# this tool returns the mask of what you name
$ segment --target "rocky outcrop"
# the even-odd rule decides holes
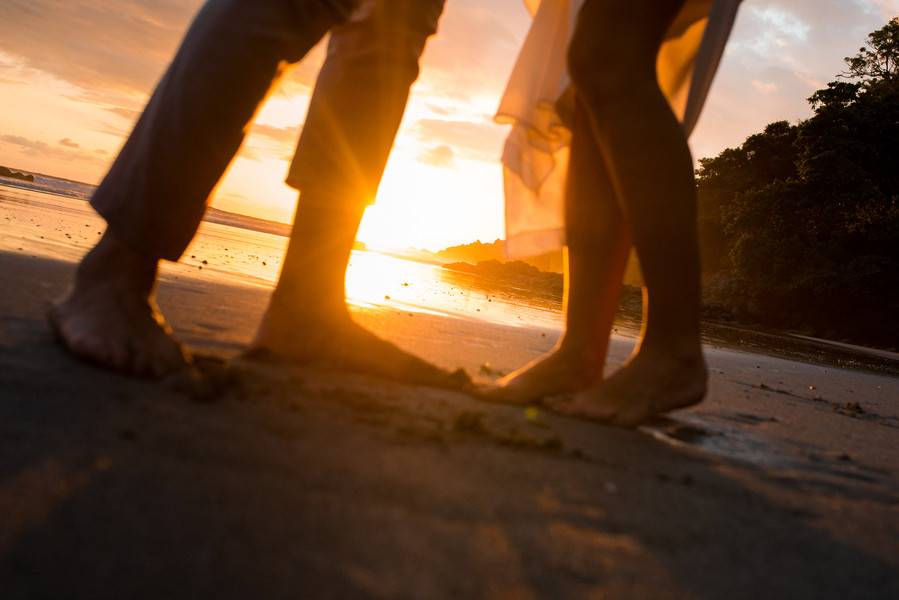
[[[0,166],[0,177],[5,177],[34,183],[34,175],[27,173],[15,171],[3,166]]]

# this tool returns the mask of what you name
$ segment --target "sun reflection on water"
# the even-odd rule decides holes
[[[562,329],[560,306],[505,292],[475,277],[446,271],[441,265],[416,261],[368,250],[355,250],[352,254],[346,278],[347,299],[352,305],[378,310],[433,314],[521,327],[535,326],[547,329]],[[0,195],[0,215],[6,216],[3,240],[29,255],[76,261],[94,244],[105,225],[83,200],[59,197],[25,190],[5,190]],[[285,237],[217,223],[204,222],[195,238],[178,263],[165,265],[162,276],[189,276],[232,285],[249,285],[272,289],[279,276],[287,243]]]

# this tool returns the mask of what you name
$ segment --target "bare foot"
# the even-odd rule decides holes
[[[672,354],[640,352],[629,363],[603,382],[572,397],[556,397],[546,401],[547,406],[562,414],[594,420],[622,427],[634,427],[659,414],[697,404],[704,398],[707,386],[707,369],[700,349],[688,355],[677,357]]]
[[[324,316],[312,314],[304,308],[280,308],[281,303],[273,299],[246,357],[256,359],[282,361],[298,364],[321,364],[409,383],[456,389],[462,389],[471,382],[462,369],[452,374],[429,363],[372,334],[354,322],[348,312],[342,308]]]
[[[570,394],[587,389],[596,382],[601,373],[600,360],[591,360],[581,353],[569,350],[563,345],[549,354],[534,361],[497,381],[496,387],[483,394],[487,399],[510,404],[525,404],[536,402],[549,395]]]
[[[172,335],[156,305],[153,296],[157,267],[156,261],[142,256],[106,234],[79,264],[73,289],[62,299],[53,304],[48,312],[48,319],[58,339],[74,356],[100,366],[137,376],[160,377],[185,367],[190,361],[190,357]]]

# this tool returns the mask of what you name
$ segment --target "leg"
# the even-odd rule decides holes
[[[418,75],[418,61],[428,37],[434,33],[444,0],[377,0],[366,18],[345,24],[333,31],[327,59],[318,78],[308,116],[288,182],[302,190],[289,247],[280,278],[250,353],[270,355],[295,362],[325,362],[396,379],[426,383],[446,383],[447,374],[365,331],[353,322],[343,300],[345,272],[355,237],[366,206],[374,196],[405,108],[410,87]]]
[[[159,375],[181,367],[189,359],[171,335],[155,305],[153,293],[159,259],[177,259],[192,237],[202,217],[207,198],[243,140],[244,129],[279,72],[281,62],[298,60],[335,24],[347,16],[357,0],[271,0],[249,3],[238,0],[211,0],[204,5],[116,161],[91,201],[94,207],[109,222],[107,233],[79,266],[73,291],[50,310],[50,321],[62,341],[75,355],[111,368],[142,375]]]
[[[645,279],[643,329],[637,353],[625,367],[602,384],[577,396],[572,404],[557,406],[569,413],[609,421],[618,425],[633,426],[656,414],[700,402],[705,393],[707,376],[701,348],[699,329],[700,287],[695,188],[690,153],[682,130],[657,83],[655,68],[657,53],[668,28],[684,4],[684,0],[643,0],[627,3],[605,0],[587,0],[580,14],[570,53],[570,67],[576,88],[588,107],[592,132],[600,148],[631,231]]]
[[[500,389],[495,395],[499,400],[516,403],[532,402],[550,394],[571,393],[587,389],[601,377],[622,280],[630,248],[629,230],[618,203],[599,150],[593,138],[585,107],[578,101],[572,135],[571,155],[566,196],[567,273],[565,296],[566,331],[556,348],[548,355],[499,380]]]

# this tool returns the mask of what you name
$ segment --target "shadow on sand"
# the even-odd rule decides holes
[[[161,384],[133,381],[74,362],[58,350],[41,318],[44,303],[60,292],[73,271],[71,265],[0,254],[0,505],[0,585],[4,598],[69,597],[112,598],[209,597],[223,598],[512,596],[517,597],[687,597],[894,598],[899,596],[895,538],[871,533],[896,514],[895,488],[873,495],[862,481],[848,493],[817,488],[801,475],[728,461],[701,451],[686,437],[682,446],[667,444],[644,432],[621,431],[477,402],[459,394],[391,384],[327,371],[236,367],[232,388],[214,403],[196,403]],[[199,348],[227,354],[239,347],[263,307],[265,290],[241,288],[209,290],[208,285],[183,281],[164,284],[162,298],[174,321],[194,320],[205,325],[183,333]]]

